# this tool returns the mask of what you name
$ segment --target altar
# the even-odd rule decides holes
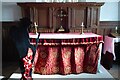
[[[101,51],[103,39],[104,38],[100,35],[99,35],[92,33],[86,33],[82,34],[76,33],[41,33],[39,39],[40,39],[38,45],[34,61],[34,73],[45,74],[43,75],[60,74],[65,74],[63,75],[70,74],[88,73],[97,73],[98,70],[99,72],[99,68],[101,56]],[[32,45],[35,45],[35,40],[37,37],[38,36],[34,33],[30,33],[29,35],[30,39]]]

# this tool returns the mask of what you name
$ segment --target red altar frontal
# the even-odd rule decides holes
[[[62,33],[64,34],[58,33],[41,33],[39,38],[40,38],[38,45],[38,46],[34,61],[34,73],[45,74],[45,75],[52,74],[68,74],[75,73],[73,74],[84,73],[97,73],[98,67],[98,62],[101,56],[100,57],[101,51],[100,44],[103,44],[100,42],[103,42],[103,38],[102,36],[91,33],[86,33],[82,34],[76,33]],[[28,34],[30,35],[31,44],[35,45],[35,38],[37,38],[37,35],[33,33]]]

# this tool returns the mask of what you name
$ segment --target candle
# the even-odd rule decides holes
[[[85,26],[83,24],[83,21],[81,26]]]
[[[116,26],[115,30],[119,29],[117,28]]]
[[[34,22],[34,26],[37,26],[37,24],[38,23]]]
[[[118,27],[115,27],[115,30],[117,34]]]
[[[81,27],[82,25],[82,35],[83,33],[83,26],[84,28],[83,21]]]
[[[36,35],[37,33],[37,26],[36,22],[34,22],[35,29]]]

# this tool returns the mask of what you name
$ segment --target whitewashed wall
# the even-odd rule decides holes
[[[2,24],[0,22],[0,77],[2,74],[2,26],[1,28]],[[2,10],[2,5],[0,1],[0,11]],[[2,19],[1,16],[2,18],[2,13],[0,12],[0,20],[2,20]]]
[[[2,2],[0,0],[0,22],[2,19]]]
[[[1,0],[1,2],[35,2],[37,0]]]
[[[118,3],[118,21],[120,21],[120,0]]]
[[[119,20],[120,22],[120,17],[118,20],[118,2],[105,2],[105,4],[101,7],[100,16],[100,21],[118,21]],[[14,1],[13,3],[11,2],[12,3],[7,3],[3,2],[2,5],[2,20],[0,21],[14,21],[19,20],[20,17],[21,19],[21,10],[19,6],[17,6],[17,5]],[[119,11],[120,13],[120,10]]]
[[[16,3],[11,3],[13,2],[8,3],[4,2],[3,4],[2,2],[2,21],[18,21],[19,19],[20,17],[21,19],[21,8],[19,6],[18,7]]]
[[[118,21],[118,2],[107,2],[104,4],[105,5],[101,7],[100,16],[100,21]]]

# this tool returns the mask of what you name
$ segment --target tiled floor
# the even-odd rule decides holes
[[[107,71],[113,76],[113,77],[120,80],[120,64],[119,64],[115,62],[114,63],[111,69]]]
[[[18,65],[17,62],[3,62],[2,65],[2,76],[6,77],[4,78],[9,78],[12,73],[18,69]]]
[[[6,76],[4,77],[9,78],[13,72],[14,72],[18,69],[18,65],[17,62],[4,62],[3,65],[2,71],[3,69],[2,73],[3,71],[2,75],[3,74],[2,76]],[[117,79],[115,80],[119,80],[118,79],[120,80],[120,69],[120,65],[119,65],[116,63],[114,63],[111,69],[107,71],[115,78]]]

